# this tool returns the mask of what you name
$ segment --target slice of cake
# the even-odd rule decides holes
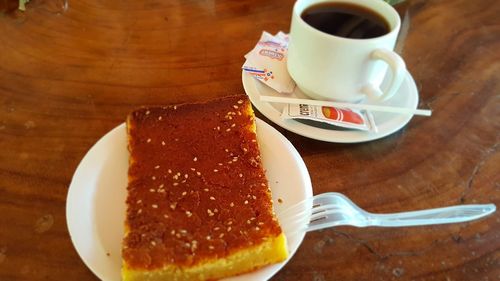
[[[200,104],[184,104],[175,106],[142,108],[131,113],[127,118],[128,142],[130,154],[127,208],[122,254],[123,258],[122,280],[215,280],[255,270],[266,265],[282,261],[287,258],[286,239],[273,212],[271,193],[260,158],[253,112],[248,98],[244,95],[223,98]]]

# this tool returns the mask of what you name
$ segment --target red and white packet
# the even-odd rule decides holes
[[[354,129],[372,132],[377,132],[377,127],[370,111],[344,108],[340,108],[321,106],[302,104],[286,104],[281,116],[284,119],[303,119],[317,121],[345,128]]]
[[[264,31],[254,49],[245,55],[246,60],[242,68],[245,71],[263,83],[280,93],[288,94],[293,92],[295,88],[295,83],[289,74],[287,68],[288,36],[284,32],[279,32],[274,36]]]

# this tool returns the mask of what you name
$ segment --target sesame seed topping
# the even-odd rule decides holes
[[[201,174],[201,172],[196,172],[196,173],[199,177]]]
[[[247,220],[247,224],[251,224],[251,221],[249,220]]]
[[[179,176],[178,175],[174,175],[172,178],[175,180],[177,180]]]
[[[209,198],[210,200],[214,200],[216,199],[212,196],[210,196]]]
[[[171,205],[170,203],[170,208],[173,210],[177,209],[176,208],[176,203],[172,203]]]
[[[207,247],[211,250],[215,249],[214,248],[214,246],[210,245]]]
[[[158,165],[157,165],[153,168],[158,169],[161,167]]]
[[[141,214],[142,213],[142,209],[139,209],[137,212],[137,214]]]
[[[156,209],[157,207],[158,209],[158,205],[156,204],[152,204],[151,207]]]
[[[206,235],[206,240],[211,240],[211,236],[209,234],[207,237]]]
[[[153,193],[157,190],[154,189],[150,189],[148,190]]]
[[[171,171],[173,170],[169,169],[166,171],[170,174],[173,172]]]
[[[233,221],[229,221],[228,220],[227,225],[232,225],[233,223]]]
[[[218,209],[216,207],[214,210],[214,213],[217,213],[218,211]]]
[[[194,157],[193,160],[195,163],[197,161],[197,157]]]
[[[175,106],[174,104],[173,109],[176,110],[177,108],[176,104]]]
[[[232,128],[236,126],[236,124],[234,122],[231,126]]]
[[[257,230],[260,230],[260,227],[256,226],[255,229],[255,230],[259,231]]]
[[[223,166],[223,164],[222,163],[218,163],[219,166]]]
[[[228,150],[226,147],[225,152],[229,152],[229,148]]]
[[[187,179],[188,178],[188,174],[186,174],[183,176]]]
[[[180,183],[176,182],[175,182],[171,185],[176,186]]]
[[[148,138],[147,141],[147,143],[150,143],[151,142],[151,138]]]
[[[171,230],[170,234],[171,232],[171,235],[173,235],[175,234],[175,230]]]
[[[227,228],[227,232],[229,232],[233,229],[230,227],[229,227]]]
[[[153,179],[151,180],[156,180],[156,177],[154,176],[150,177]]]
[[[140,199],[136,201],[136,204],[138,204],[142,203],[142,199],[141,201]]]
[[[161,184],[159,187],[160,189],[164,187],[164,184]]]
[[[187,192],[185,190],[183,193],[182,191],[182,196],[188,195],[187,194]]]
[[[159,116],[158,119],[160,122],[162,120],[162,116]]]
[[[155,241],[151,241],[151,245],[154,246],[156,246],[156,242]]]
[[[243,174],[240,173],[239,176],[240,178],[243,177]]]
[[[210,190],[208,188],[204,188],[204,191],[207,192]]]
[[[237,105],[233,105],[233,108],[238,109],[239,107]]]
[[[187,230],[183,229],[180,229],[179,232],[184,235],[187,234]]]
[[[214,231],[216,231],[220,230],[220,227],[214,227]]]
[[[234,203],[232,201],[230,204],[230,207],[234,207]]]
[[[166,214],[162,215],[165,217],[163,218],[168,218],[170,217]]]
[[[258,222],[258,225],[264,225],[264,222]]]
[[[194,168],[190,168],[191,171],[196,171],[196,169]]]
[[[243,100],[237,100],[239,101],[236,103],[241,104],[243,103]]]
[[[212,170],[215,172],[218,172],[218,170],[216,169]]]
[[[185,212],[187,217],[191,217],[192,215],[193,214],[189,211],[187,211]]]
[[[229,128],[225,130],[227,131],[225,132],[228,132],[232,129]]]
[[[243,114],[239,111],[237,111],[237,114],[240,116]]]
[[[254,195],[252,195],[252,199],[256,200],[258,198]]]
[[[145,115],[149,115],[150,113],[150,111],[148,109],[145,113]]]
[[[217,126],[216,128],[219,132],[220,130],[220,126]]]
[[[224,233],[221,233],[219,236],[219,238],[223,238],[224,237]]]
[[[161,143],[164,147],[166,144],[163,140]]]
[[[246,204],[244,205],[248,204],[248,200],[245,200],[244,204]]]

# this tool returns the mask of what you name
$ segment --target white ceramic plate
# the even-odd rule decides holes
[[[278,96],[286,96],[277,92],[254,78],[243,70],[242,75],[242,80],[244,88],[252,103],[262,114],[278,125],[288,130],[303,136],[314,139],[323,141],[341,143],[354,143],[370,141],[384,137],[397,131],[406,125],[412,117],[412,115],[380,112],[372,112],[378,128],[378,133],[353,130],[339,130],[332,126],[326,126],[319,123],[313,126],[309,123],[307,124],[299,122],[295,120],[284,120],[280,117],[284,106],[283,104],[263,102],[259,100],[261,95]],[[414,80],[409,72],[406,77],[397,93],[392,98],[380,104],[385,105],[399,107],[416,108],[418,104],[418,92]],[[308,98],[296,87],[295,91],[286,97]]]
[[[101,280],[112,281],[121,280],[121,243],[124,231],[126,189],[127,183],[128,157],[125,123],[111,131],[98,141],[88,152],[79,165],[74,175],[68,191],[66,210],[66,215],[69,232],[73,243],[78,253],[84,262]],[[272,192],[277,214],[286,207],[313,195],[310,178],[306,167],[301,157],[289,141],[273,128],[257,118],[257,136],[260,147],[263,162]],[[268,266],[257,271],[224,280],[229,281],[246,281],[267,280],[282,268],[295,252],[304,238],[304,233],[297,235],[287,235],[290,256],[288,260],[279,264]],[[283,203],[277,203],[278,198],[282,199]]]

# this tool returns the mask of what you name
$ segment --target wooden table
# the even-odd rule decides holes
[[[98,280],[80,259],[71,242],[66,225],[65,204],[69,184],[76,167],[89,148],[108,131],[123,122],[127,113],[140,105],[192,102],[243,92],[240,69],[244,54],[254,46],[262,31],[288,31],[293,1],[67,1],[32,0],[25,13],[14,11],[0,14],[0,280]],[[404,128],[391,136],[372,142],[357,144],[335,144],[308,139],[277,127],[296,147],[309,169],[315,194],[330,191],[342,192],[371,212],[393,212],[467,203],[500,203],[500,51],[500,6],[496,0],[482,1],[409,1],[406,17],[410,26],[400,50],[420,90],[420,107],[433,109],[432,118],[416,117]],[[461,224],[393,229],[340,227],[308,234],[296,256],[271,280],[500,280],[500,216],[498,212],[483,220]]]

